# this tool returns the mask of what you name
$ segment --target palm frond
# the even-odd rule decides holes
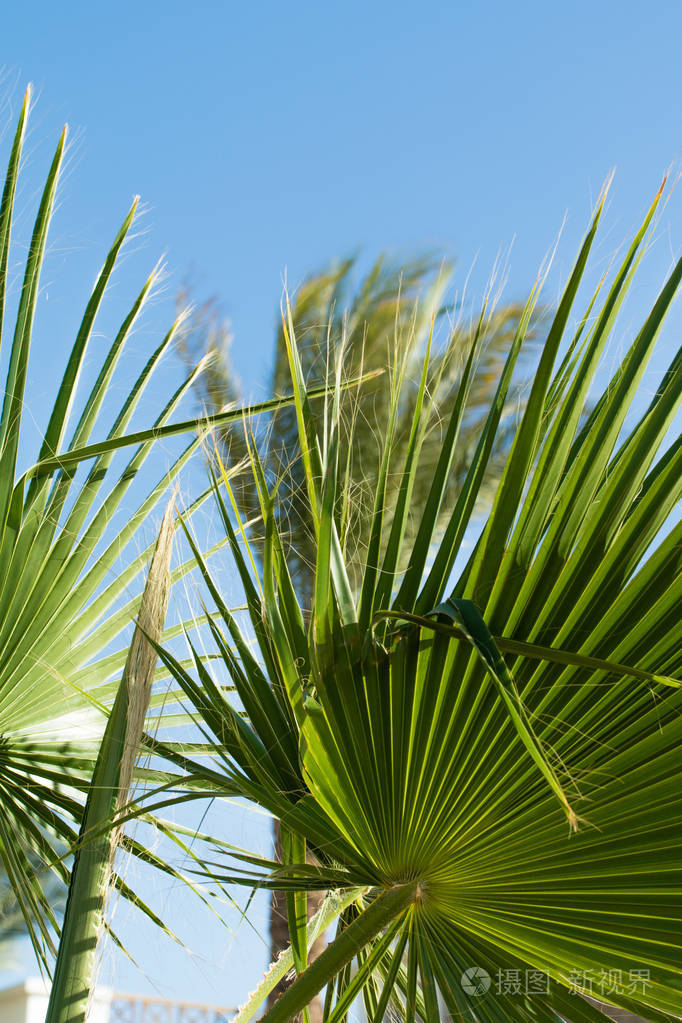
[[[396,510],[402,520],[396,526],[410,544],[427,497],[425,482],[435,471],[445,447],[451,460],[444,475],[445,505],[454,500],[462,486],[471,455],[487,413],[488,398],[502,372],[524,308],[518,304],[496,305],[490,301],[482,317],[469,317],[452,288],[453,267],[448,261],[425,257],[395,263],[383,256],[357,281],[358,261],[351,258],[306,278],[292,298],[288,314],[281,319],[275,341],[271,389],[276,395],[291,388],[287,339],[294,335],[302,377],[308,392],[331,381],[337,361],[342,360],[344,380],[379,373],[360,386],[342,391],[339,410],[340,486],[335,510],[340,541],[352,589],[359,594],[371,538],[377,479],[385,446],[382,441],[393,417],[391,450],[394,466],[402,462],[411,446],[418,442],[420,470],[407,489],[405,479],[393,470],[384,474],[383,552]],[[248,464],[248,450],[255,445],[270,487],[278,480],[275,512],[290,571],[303,608],[309,613],[313,598],[316,532],[309,500],[295,405],[262,417],[257,426],[230,425],[216,432],[224,465]],[[184,323],[177,342],[189,366],[208,353],[211,357],[196,385],[204,408],[212,412],[240,399],[240,390],[228,358],[233,337],[216,301],[199,305]],[[260,522],[261,506],[248,467],[233,480],[233,492],[244,520]],[[488,501],[508,443],[508,429],[499,429],[479,491],[480,505]],[[542,333],[546,311],[536,308],[532,324],[527,330],[523,376],[537,354],[531,340]],[[449,443],[444,430],[460,393],[467,391],[456,445]],[[509,427],[521,402],[521,386],[513,386],[503,410],[504,427]],[[418,441],[412,431],[422,365],[427,366]],[[321,401],[310,409],[316,434],[324,435],[325,407]],[[388,379],[401,368],[403,379],[394,405]],[[263,543],[256,526],[251,537],[254,552],[262,559]],[[403,570],[407,562],[407,547],[398,563]],[[184,289],[179,296],[183,304],[191,292]],[[430,336],[434,339],[427,359]]]
[[[48,967],[58,925],[53,895],[35,869],[39,861],[62,887],[69,876],[62,859],[76,838],[107,715],[114,700],[112,649],[131,626],[139,608],[141,576],[150,553],[143,536],[148,520],[212,426],[241,420],[245,410],[232,407],[212,417],[177,421],[174,416],[203,366],[196,367],[161,406],[149,428],[131,430],[133,417],[151,392],[161,362],[171,346],[183,317],[178,317],[141,368],[124,370],[132,382],[117,410],[110,401],[133,330],[158,279],[158,267],[144,282],[110,345],[102,350],[93,332],[113,274],[135,218],[137,199],[131,205],[97,276],[66,364],[38,451],[25,461],[24,409],[32,404],[26,387],[42,268],[65,148],[66,128],[60,137],[44,185],[26,258],[11,340],[7,297],[15,194],[31,97],[30,88],[25,97],[11,149],[0,208],[0,334],[9,351],[0,426],[0,794],[0,867],[22,916],[37,956]],[[158,439],[189,434],[185,447],[168,466],[150,458]],[[97,368],[94,382],[87,390],[79,386],[86,359]],[[293,398],[284,395],[266,403],[260,410],[272,412]],[[129,448],[133,449],[122,468],[115,456]],[[193,567],[194,561],[175,571],[176,579]]]
[[[313,606],[309,617],[296,602],[275,507],[277,481],[250,450],[264,537],[260,570],[239,541],[227,507],[238,508],[230,480],[216,497],[249,596],[249,615],[262,660],[241,656],[247,638],[225,613],[214,635],[230,679],[261,706],[241,715],[198,658],[194,671],[182,669],[166,651],[163,660],[222,750],[209,769],[190,756],[182,766],[194,778],[261,804],[312,851],[316,867],[291,858],[284,865],[236,853],[237,865],[211,868],[221,880],[295,892],[369,889],[360,908],[347,910],[330,948],[304,969],[264,1018],[285,1023],[327,986],[326,1019],[343,1018],[360,991],[379,1021],[390,1004],[400,1017],[435,1020],[440,996],[452,1017],[480,1021],[603,1020],[603,1014],[577,994],[590,992],[590,977],[620,976],[603,1000],[653,1020],[679,1018],[681,770],[680,523],[670,527],[669,516],[680,497],[682,465],[678,440],[667,446],[672,421],[682,402],[682,355],[676,352],[644,415],[627,427],[644,371],[682,277],[682,260],[677,263],[616,370],[592,406],[585,405],[660,199],[658,194],[604,297],[598,289],[589,317],[570,327],[603,207],[602,196],[551,325],[481,534],[462,569],[463,540],[470,536],[476,504],[516,361],[526,346],[538,290],[534,290],[515,327],[513,342],[456,500],[449,499],[452,451],[442,453],[436,472],[424,470],[418,436],[427,403],[419,399],[411,421],[410,441],[396,452],[394,428],[385,430],[383,460],[402,487],[425,471],[425,510],[414,532],[383,523],[385,472],[371,527],[386,539],[368,544],[357,615],[347,601],[337,501],[344,501],[343,454],[352,441],[335,395],[313,436],[293,320],[285,325],[315,556]],[[395,422],[404,387],[422,389],[423,363],[414,377],[392,365],[387,422]],[[544,979],[535,991],[495,990],[495,979],[515,971]],[[444,436],[455,447],[468,384],[455,391]],[[467,970],[482,971],[493,984],[489,998],[466,982]]]

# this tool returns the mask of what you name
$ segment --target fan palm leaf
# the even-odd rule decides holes
[[[24,409],[32,403],[26,385],[42,267],[65,147],[66,129],[62,132],[45,182],[26,259],[12,336],[6,302],[15,194],[30,103],[30,88],[24,99],[12,145],[0,208],[0,338],[7,349],[7,373],[0,423],[0,864],[37,954],[47,966],[57,925],[53,893],[36,871],[36,862],[50,870],[61,887],[69,880],[63,853],[76,842],[86,793],[127,651],[111,652],[136,617],[140,599],[140,578],[152,550],[143,540],[143,530],[158,503],[194,453],[210,425],[241,419],[243,410],[227,410],[207,420],[173,420],[201,365],[158,408],[154,423],[146,429],[129,428],[179,327],[178,318],[135,376],[118,410],[111,411],[112,382],[136,323],[158,279],[158,268],[145,281],[109,347],[97,352],[92,332],[110,280],[136,214],[137,200],[133,202],[98,274],[66,365],[35,461],[22,466]],[[154,466],[149,460],[157,440],[184,434],[192,435],[170,466]],[[95,380],[84,395],[78,385],[86,357],[98,360]],[[128,447],[133,451],[121,469],[115,455]],[[174,569],[175,580],[193,568],[190,560]],[[272,411],[289,398],[264,403],[263,411]]]
[[[307,387],[322,386],[329,378],[329,371],[343,346],[345,376],[360,376],[371,370],[382,374],[340,395],[339,426],[344,457],[340,495],[335,512],[351,587],[359,592],[369,538],[375,492],[372,482],[379,476],[386,433],[390,426],[394,461],[399,462],[409,449],[416,455],[412,434],[421,363],[428,347],[428,418],[419,435],[420,474],[404,487],[400,474],[382,473],[382,498],[387,522],[404,537],[396,568],[402,569],[429,490],[426,482],[435,470],[442,448],[445,424],[450,416],[473,337],[482,324],[467,324],[462,311],[464,297],[451,299],[453,268],[448,262],[422,257],[395,264],[382,255],[356,284],[358,264],[353,258],[308,277],[296,292],[290,312]],[[248,464],[251,443],[257,448],[265,478],[279,480],[275,513],[291,576],[306,618],[313,602],[316,539],[306,492],[305,476],[295,408],[285,407],[247,427],[237,423],[219,430],[220,455],[233,473],[232,492],[248,529],[254,556],[262,563],[263,551],[259,497]],[[477,347],[476,371],[472,375],[458,445],[449,447],[452,456],[443,508],[461,489],[473,446],[485,420],[487,402],[499,376],[522,309],[514,304],[499,307],[485,319],[485,336]],[[179,344],[188,364],[207,352],[214,355],[197,383],[204,406],[213,411],[240,397],[229,360],[230,330],[213,301],[198,307],[183,325]],[[288,919],[295,910],[275,891],[271,900],[270,925],[272,959],[289,943]],[[280,324],[275,342],[272,387],[276,394],[291,384],[285,332]],[[500,428],[480,493],[480,506],[490,499],[510,432]],[[406,339],[411,341],[397,402],[393,405],[390,378],[384,368],[404,356]],[[324,406],[312,406],[318,432],[324,431]],[[279,823],[275,822],[275,855],[285,855]],[[520,399],[517,387],[505,413],[506,424]],[[324,893],[309,897],[309,915],[318,908]],[[311,1019],[319,1020],[321,1007],[311,1006]],[[537,315],[528,336],[537,331],[542,317]],[[437,343],[444,329],[449,334],[446,346]],[[284,980],[271,999],[287,987]],[[390,589],[388,572],[381,580]]]
[[[264,1017],[271,1023],[292,1019],[326,986],[326,1019],[340,1020],[360,992],[376,1023],[391,1005],[405,1019],[437,1020],[441,998],[453,1019],[596,1022],[604,1015],[578,994],[594,994],[600,977],[615,977],[603,1000],[656,1021],[678,1019],[682,1003],[680,881],[681,660],[679,626],[681,524],[669,522],[682,488],[681,442],[668,438],[682,399],[682,355],[675,353],[649,405],[631,427],[627,423],[647,364],[682,277],[682,259],[675,265],[629,348],[592,407],[585,405],[618,312],[636,272],[660,198],[659,193],[604,295],[599,292],[575,330],[569,325],[605,200],[601,198],[554,317],[485,524],[463,568],[461,555],[540,288],[536,287],[520,316],[506,362],[458,497],[449,500],[447,484],[487,310],[474,336],[417,529],[408,535],[401,508],[386,516],[385,481],[393,472],[406,496],[420,473],[420,441],[429,412],[428,365],[408,380],[410,341],[394,364],[390,422],[404,386],[418,387],[409,442],[394,459],[392,429],[387,430],[359,590],[352,586],[338,525],[344,518],[341,356],[323,430],[312,412],[290,310],[283,327],[294,394],[308,513],[315,540],[314,604],[308,621],[297,597],[276,511],[277,493],[252,444],[250,454],[264,528],[262,569],[254,580],[250,547],[228,478],[215,480],[216,500],[247,595],[248,622],[238,622],[225,606],[203,558],[197,561],[218,608],[210,627],[240,702],[222,691],[193,647],[194,669],[184,668],[166,651],[161,655],[218,746],[211,768],[168,747],[175,764],[217,791],[238,793],[268,809],[293,838],[281,865],[235,849],[212,866],[216,879],[286,891],[292,901],[321,887],[355,893],[341,913],[336,938],[319,958],[305,966],[305,914],[290,913],[293,960],[299,977]],[[248,643],[251,630],[260,649],[260,663]],[[504,980],[525,976],[520,990]]]

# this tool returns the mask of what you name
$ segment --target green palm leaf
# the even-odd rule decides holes
[[[487,412],[487,398],[500,375],[522,311],[516,304],[493,309],[490,302],[479,318],[468,324],[461,309],[446,297],[453,273],[450,263],[424,258],[394,264],[382,256],[356,284],[357,264],[352,259],[308,277],[284,309],[275,344],[272,386],[276,393],[293,382],[300,393],[328,381],[331,368],[342,360],[342,380],[374,370],[383,373],[358,387],[341,389],[336,398],[340,424],[339,491],[333,496],[337,535],[327,534],[334,553],[332,567],[343,588],[344,616],[351,623],[359,613],[366,627],[374,605],[380,606],[390,593],[396,576],[406,567],[418,576],[421,568],[409,556],[415,531],[428,525],[431,512],[437,514],[438,529],[445,525],[445,508],[462,487],[469,459]],[[263,487],[256,486],[248,466],[250,454],[257,455],[262,478],[279,480],[273,510],[280,547],[287,553],[284,563],[278,554],[275,564],[280,575],[284,565],[301,603],[288,601],[293,617],[309,617],[314,597],[319,525],[315,484],[323,473],[315,436],[324,436],[326,404],[301,402],[298,407],[281,408],[256,423],[229,425],[218,431],[219,458],[235,473],[231,488],[249,537],[249,556],[253,565],[263,560]],[[181,344],[190,365],[204,351],[215,355],[197,383],[206,408],[217,409],[238,397],[228,355],[230,332],[212,302],[199,307],[183,328]],[[510,409],[520,401],[520,389],[508,379],[500,403],[501,430],[488,432],[490,443],[473,504],[489,500],[509,439]],[[273,959],[286,944],[285,909],[276,892],[271,901],[271,946]],[[433,474],[440,478],[444,494],[430,495],[428,482]],[[306,663],[306,643],[297,642],[295,657]],[[394,462],[405,459],[405,471],[397,474],[390,465],[389,451]],[[395,404],[391,399],[394,378],[403,380]],[[448,345],[431,344],[444,329],[448,331]],[[279,825],[275,823],[276,848],[281,848]],[[378,441],[391,430],[391,446]],[[535,315],[532,331],[536,331],[542,317]],[[308,899],[311,913],[319,896]],[[299,426],[304,430],[305,444],[299,442]],[[290,359],[297,370],[291,377]],[[459,414],[451,416],[454,401]],[[399,550],[388,555],[397,541]]]
[[[315,866],[290,858],[282,865],[235,851],[232,866],[226,850],[211,868],[216,879],[289,891],[368,889],[361,906],[344,911],[336,938],[318,959],[303,969],[300,934],[292,934],[299,977],[264,1017],[271,1023],[291,1019],[326,985],[326,1018],[343,1019],[352,998],[360,993],[378,1021],[390,1005],[405,1019],[437,1019],[439,993],[452,1017],[488,1021],[604,1019],[600,1011],[579,997],[600,975],[621,977],[603,999],[656,1021],[677,1019],[682,1002],[679,819],[682,797],[675,780],[682,766],[682,656],[679,643],[680,523],[666,530],[682,481],[679,440],[663,447],[682,399],[681,354],[677,353],[643,416],[625,428],[645,367],[682,277],[682,260],[675,266],[629,349],[591,409],[584,405],[617,313],[633,278],[660,192],[603,299],[599,290],[573,333],[569,325],[601,213],[600,203],[556,312],[482,532],[459,576],[452,577],[473,522],[476,498],[498,433],[513,365],[525,347],[536,291],[521,316],[502,376],[456,499],[447,490],[453,454],[444,451],[435,471],[425,471],[418,439],[425,403],[417,402],[409,442],[396,450],[393,429],[386,430],[368,558],[360,574],[360,617],[349,616],[343,574],[333,564],[345,547],[337,507],[345,501],[341,454],[347,441],[338,398],[327,402],[324,424],[312,437],[292,323],[287,324],[300,444],[315,544],[314,603],[309,617],[296,607],[277,508],[278,492],[251,450],[263,524],[263,563],[257,578],[226,510],[239,504],[226,480],[227,501],[217,492],[235,558],[251,598],[249,610],[262,664],[240,654],[249,640],[222,611],[227,634],[215,623],[214,636],[231,680],[264,707],[276,704],[278,717],[240,712],[198,659],[193,673],[162,652],[162,657],[222,750],[210,768],[190,756],[174,763],[215,791],[236,792],[266,808],[316,856]],[[423,470],[428,494],[417,529],[384,529],[384,480],[390,472],[403,488]],[[391,380],[389,423],[407,386],[421,386],[423,363],[412,378],[396,363]],[[544,977],[542,990],[506,991],[500,980],[509,971]],[[465,982],[468,970],[485,971],[493,985],[487,997]],[[455,394],[445,435],[454,447],[463,406]],[[298,623],[308,621],[303,650]],[[298,748],[297,763],[280,752]]]
[[[170,586],[170,565],[173,531],[173,499],[163,519],[140,605],[140,613],[118,692],[108,719],[89,788],[70,880],[68,897],[46,1019],[51,1023],[76,1023],[84,1020],[94,984],[97,946],[103,922],[105,904],[111,882],[114,853],[122,837],[115,823],[118,812],[127,805],[154,677],[156,653],[145,636],[159,640],[165,622]]]
[[[11,150],[0,209],[0,331],[6,345],[10,343],[0,425],[0,767],[0,866],[38,955],[47,966],[57,927],[52,890],[37,873],[36,862],[52,872],[59,887],[69,879],[62,859],[76,840],[99,743],[117,690],[111,681],[125,660],[125,651],[112,661],[111,650],[131,626],[139,608],[141,576],[150,553],[142,534],[151,515],[212,426],[241,420],[245,410],[232,407],[207,418],[177,421],[174,415],[203,367],[199,364],[157,410],[149,428],[130,431],[131,419],[149,395],[160,363],[172,345],[181,321],[179,317],[135,376],[119,408],[111,411],[112,389],[132,331],[158,279],[158,268],[145,281],[109,347],[99,351],[93,332],[111,278],[135,217],[135,199],[105,258],[89,298],[52,407],[40,448],[28,465],[21,465],[23,409],[32,405],[26,385],[42,267],[67,134],[62,132],[45,182],[26,259],[13,333],[9,328],[6,304],[14,199],[30,102],[30,89],[26,92]],[[150,462],[156,440],[189,433],[189,441],[169,467]],[[94,383],[84,394],[78,386],[86,357],[98,367]],[[271,413],[293,399],[289,396],[268,401],[259,410]],[[128,447],[132,452],[121,470],[114,456]],[[194,567],[193,561],[175,570],[176,579]],[[309,398],[325,394],[323,387]]]

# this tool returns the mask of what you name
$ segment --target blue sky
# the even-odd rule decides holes
[[[144,254],[148,262],[164,251],[176,280],[192,272],[198,295],[218,294],[235,328],[234,363],[248,388],[264,383],[284,270],[291,286],[327,259],[361,249],[368,257],[386,246],[399,253],[424,245],[456,255],[464,271],[477,258],[474,284],[482,288],[497,252],[513,243],[509,292],[524,293],[567,213],[559,270],[567,266],[601,183],[611,168],[618,168],[603,254],[611,254],[650,200],[663,172],[680,157],[678,49],[682,10],[674,0],[651,5],[629,2],[552,4],[524,2],[326,4],[123,2],[115,4],[37,4],[30,16],[16,8],[5,15],[6,56],[22,82],[32,79],[40,93],[32,133],[37,144],[54,137],[62,121],[69,120],[75,139],[52,243],[69,248],[74,273],[111,236],[132,194],[140,192],[146,205]]]
[[[136,192],[147,208],[117,281],[118,292],[133,290],[163,251],[171,274],[139,333],[139,345],[151,344],[172,317],[174,291],[190,273],[198,300],[216,294],[234,327],[233,361],[249,396],[264,395],[284,272],[291,287],[327,260],[360,250],[368,259],[387,247],[397,256],[423,249],[454,255],[464,277],[473,263],[472,293],[480,295],[497,254],[509,252],[507,296],[524,296],[567,217],[547,296],[551,300],[566,274],[600,186],[613,166],[617,174],[594,269],[597,276],[647,207],[666,169],[678,170],[682,146],[679,58],[682,6],[674,0],[555,4],[483,2],[220,3],[138,2],[49,4],[41,0],[29,7],[14,5],[3,13],[6,75],[0,93],[6,104],[1,123],[11,123],[25,82],[32,81],[38,92],[22,201],[29,206],[63,121],[69,121],[73,136],[52,235],[43,306],[49,301],[49,320],[69,343],[101,257]],[[190,960],[124,914],[121,931],[149,976],[144,978],[112,952],[106,954],[105,977],[119,987],[232,1005],[251,989],[265,964],[265,947],[246,927],[228,937],[183,893],[170,889],[156,894],[200,958]],[[622,328],[624,341],[681,246],[679,189],[672,194]],[[266,834],[235,811],[226,817],[235,845]],[[50,360],[63,361],[59,342],[34,375],[35,394],[51,389]],[[680,311],[674,312],[663,348],[677,346]],[[264,927],[262,904],[253,921]]]

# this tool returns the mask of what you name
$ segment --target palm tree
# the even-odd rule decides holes
[[[158,268],[147,278],[108,348],[97,351],[92,329],[135,215],[137,199],[132,204],[98,274],[64,370],[35,461],[21,465],[27,445],[22,426],[25,406],[32,406],[26,383],[42,267],[66,140],[64,128],[46,178],[25,263],[13,326],[7,309],[8,269],[14,262],[12,238],[14,200],[31,97],[29,87],[21,109],[0,203],[0,341],[12,329],[0,423],[0,846],[0,869],[8,881],[2,903],[19,911],[37,956],[48,966],[58,928],[55,886],[64,891],[70,874],[64,856],[77,838],[84,802],[105,725],[128,654],[126,636],[140,605],[140,578],[154,546],[145,541],[143,529],[160,500],[196,450],[210,424],[201,420],[171,421],[197,374],[192,372],[161,405],[151,428],[130,432],[130,424],[178,330],[180,317],[152,351],[117,409],[111,407],[115,374],[135,325],[159,277]],[[170,466],[150,467],[149,459],[157,439],[190,433],[191,439]],[[93,385],[83,394],[77,384],[87,357],[98,369]],[[130,509],[123,504],[134,483],[144,488]],[[132,446],[133,454],[121,468],[116,459],[117,453]],[[175,569],[175,580],[193,568],[190,559]],[[124,847],[148,855],[124,835]],[[133,897],[120,877],[113,881],[124,894]],[[163,699],[157,692],[151,699],[152,711]]]
[[[323,386],[342,346],[346,379],[374,374],[357,387],[340,393],[340,447],[344,454],[341,489],[348,499],[337,517],[351,589],[358,594],[371,530],[374,487],[380,471],[382,444],[393,412],[388,370],[408,347],[409,354],[392,436],[396,461],[406,455],[419,387],[419,368],[428,347],[431,351],[427,384],[430,403],[421,446],[421,470],[412,487],[406,531],[410,536],[421,517],[442,447],[445,423],[451,414],[473,338],[480,325],[465,323],[461,310],[443,303],[452,280],[452,265],[424,257],[394,265],[383,255],[357,283],[357,261],[350,259],[307,278],[297,292],[291,313],[306,386]],[[276,513],[280,535],[287,548],[287,562],[306,620],[313,603],[316,534],[306,491],[296,412],[290,405],[260,419],[255,437],[250,436],[251,425],[235,424],[218,431],[222,460],[233,471],[231,486],[244,521],[251,523],[250,542],[262,562],[263,544],[257,530],[261,521],[258,492],[249,469],[249,448],[255,442],[266,479],[278,482]],[[436,529],[444,521],[447,509],[461,489],[473,449],[485,421],[488,405],[522,314],[521,305],[500,306],[488,314],[477,351],[478,365],[472,377],[467,409],[445,484],[443,506]],[[213,413],[240,399],[229,359],[231,332],[214,300],[197,307],[184,323],[178,346],[190,367],[201,356],[212,355],[197,383],[203,406]],[[271,959],[275,959],[290,941],[284,894],[273,890],[270,914]],[[281,325],[276,335],[271,393],[282,394],[290,385],[285,329]],[[488,499],[500,469],[508,429],[503,425],[479,493],[481,503]],[[387,477],[384,497],[386,522],[390,525],[402,486],[398,473]],[[311,917],[321,905],[324,892],[309,895],[308,912]],[[313,410],[316,432],[321,433],[325,408],[319,403]],[[283,856],[278,821],[274,822],[276,858]],[[179,296],[178,307],[185,307],[191,294],[186,288]],[[287,986],[285,979],[270,995],[272,1003]],[[322,935],[310,953],[313,958],[322,950]],[[529,342],[540,318],[537,314],[528,332]],[[317,1001],[312,1010],[314,1018],[321,1016],[321,1005]],[[447,344],[438,346],[441,331],[447,330]]]
[[[435,1023],[444,1005],[453,1019],[594,1023],[606,1017],[584,998],[605,977],[604,1001],[656,1021],[678,1018],[681,933],[679,908],[682,739],[679,626],[681,523],[668,521],[682,490],[682,439],[665,440],[682,399],[682,349],[676,353],[643,414],[626,421],[667,312],[682,280],[682,259],[676,264],[623,358],[591,409],[585,403],[660,199],[659,193],[608,287],[600,286],[574,330],[568,326],[603,207],[601,199],[558,306],[485,524],[462,568],[460,559],[540,287],[535,287],[523,313],[457,500],[443,508],[450,465],[457,447],[486,312],[475,331],[419,521],[407,528],[430,409],[431,360],[424,358],[406,451],[395,448],[396,426],[414,343],[405,339],[391,370],[391,400],[358,596],[344,555],[350,498],[344,483],[343,352],[321,432],[309,401],[293,318],[287,311],[284,336],[294,388],[306,500],[316,540],[312,609],[300,606],[276,508],[277,490],[253,444],[249,453],[264,526],[260,570],[227,475],[215,477],[215,500],[247,598],[247,622],[228,609],[199,550],[194,552],[217,612],[209,625],[239,700],[217,685],[192,643],[192,671],[162,650],[162,657],[217,745],[210,766],[169,746],[168,757],[194,781],[255,802],[282,822],[283,863],[227,846],[212,869],[216,880],[286,892],[291,948],[240,1010],[237,1023],[250,1019],[281,976],[293,967],[297,978],[265,1016],[266,1023],[285,1023],[325,990],[325,1020],[342,1021],[355,997],[362,997],[369,1020],[380,1023],[388,1010],[406,1019]],[[336,917],[336,938],[308,965],[309,942]],[[307,892],[330,892],[315,920],[306,923]],[[387,522],[385,497],[392,473],[398,476],[398,498]]]

